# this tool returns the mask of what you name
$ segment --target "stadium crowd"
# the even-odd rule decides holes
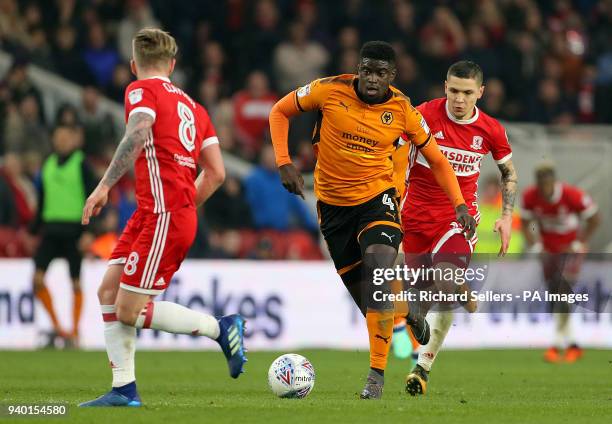
[[[559,125],[612,122],[612,0],[481,0],[463,1],[353,0],[331,1],[297,0],[158,1],[136,0],[0,0],[0,49],[11,54],[15,61],[0,83],[0,256],[28,256],[36,240],[27,232],[37,213],[37,180],[44,158],[52,151],[51,130],[59,123],[77,126],[82,131],[82,148],[95,172],[102,173],[120,137],[111,115],[100,106],[101,95],[122,103],[125,88],[133,78],[129,68],[132,35],[144,26],[162,26],[176,37],[180,47],[178,65],[172,79],[208,108],[224,149],[254,164],[251,174],[242,180],[231,176],[204,208],[201,228],[191,253],[195,257],[320,258],[316,218],[300,201],[283,190],[278,177],[268,139],[267,114],[276,100],[287,92],[320,76],[355,72],[360,45],[366,40],[383,39],[393,43],[398,53],[398,78],[394,83],[416,103],[442,96],[445,69],[456,59],[470,59],[482,65],[486,79],[486,90],[480,108],[502,120]],[[132,181],[126,177],[112,195],[112,204],[97,222],[94,233],[83,243],[92,255],[104,257],[135,206]],[[31,63],[84,87],[78,104],[66,104],[53,113],[53,120],[44,119],[42,96],[25,72]],[[305,172],[313,171],[315,160],[309,138],[315,116],[303,115],[291,127],[290,148],[296,163]]]

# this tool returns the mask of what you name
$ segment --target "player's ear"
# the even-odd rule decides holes
[[[481,85],[478,91],[478,94],[477,99],[480,99],[483,95],[485,87],[484,85],[485,84]]]
[[[391,69],[390,76],[390,82],[393,82],[397,74],[397,69],[395,66]]]
[[[447,96],[448,92],[447,80],[445,80],[444,85],[444,91]]]
[[[173,73],[176,63],[176,59],[174,58],[172,58],[169,65],[169,71],[168,75],[171,75]]]
[[[133,75],[137,77],[137,70],[136,63],[134,59],[131,59],[130,62],[130,68]]]

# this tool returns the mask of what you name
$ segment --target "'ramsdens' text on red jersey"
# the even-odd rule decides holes
[[[125,90],[125,118],[127,123],[129,116],[135,113],[147,113],[155,119],[152,129],[152,135],[145,145],[135,164],[136,184],[136,200],[139,209],[156,213],[161,213],[175,210],[188,206],[194,206],[195,187],[194,182],[196,177],[198,157],[201,149],[218,142],[214,128],[204,107],[195,102],[185,93],[171,83],[169,79],[161,76],[132,82]]]
[[[577,188],[557,181],[552,197],[549,201],[541,195],[536,186],[528,187],[523,193],[522,218],[528,220],[535,220],[538,224],[543,246],[546,252],[559,253],[566,252],[571,244],[577,237],[580,219],[588,219],[597,212],[597,206],[589,195]]]
[[[489,151],[498,165],[510,159],[512,154],[505,130],[499,122],[476,108],[472,118],[459,121],[448,111],[445,97],[426,102],[417,107],[425,119],[442,152],[448,159],[456,174],[464,198],[472,215],[479,221],[477,198],[477,184],[480,173],[481,161]],[[449,222],[455,220],[455,211],[443,190],[439,186],[424,157],[415,149],[411,149],[406,178],[407,187],[402,210],[402,224],[405,231],[418,231],[443,222]]]

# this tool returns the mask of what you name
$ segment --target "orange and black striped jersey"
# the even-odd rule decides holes
[[[313,142],[317,156],[317,162],[315,170],[315,192],[318,198],[328,204],[340,206],[350,206],[363,203],[394,186],[394,169],[392,155],[398,146],[398,140],[403,133],[415,145],[420,146],[426,144],[430,138],[429,128],[420,113],[411,104],[409,98],[391,86],[391,95],[387,101],[379,104],[367,104],[360,100],[356,93],[356,75],[347,74],[316,80],[294,91],[293,95],[297,108],[302,111],[318,110],[319,116],[313,135]]]

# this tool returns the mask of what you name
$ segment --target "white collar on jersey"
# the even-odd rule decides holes
[[[563,183],[556,181],[558,182],[555,182],[553,194],[550,200],[550,204],[555,204],[559,202],[561,198],[563,189],[562,184]]]
[[[478,118],[479,116],[479,110],[475,105],[475,111],[474,115],[470,118],[465,120],[462,120],[455,118],[448,108],[448,101],[445,101],[445,107],[448,118],[453,122],[464,125],[467,124],[471,124],[475,122]]]
[[[166,82],[171,82],[171,81],[168,77],[160,76],[153,76],[145,79],[158,79],[162,80]]]

